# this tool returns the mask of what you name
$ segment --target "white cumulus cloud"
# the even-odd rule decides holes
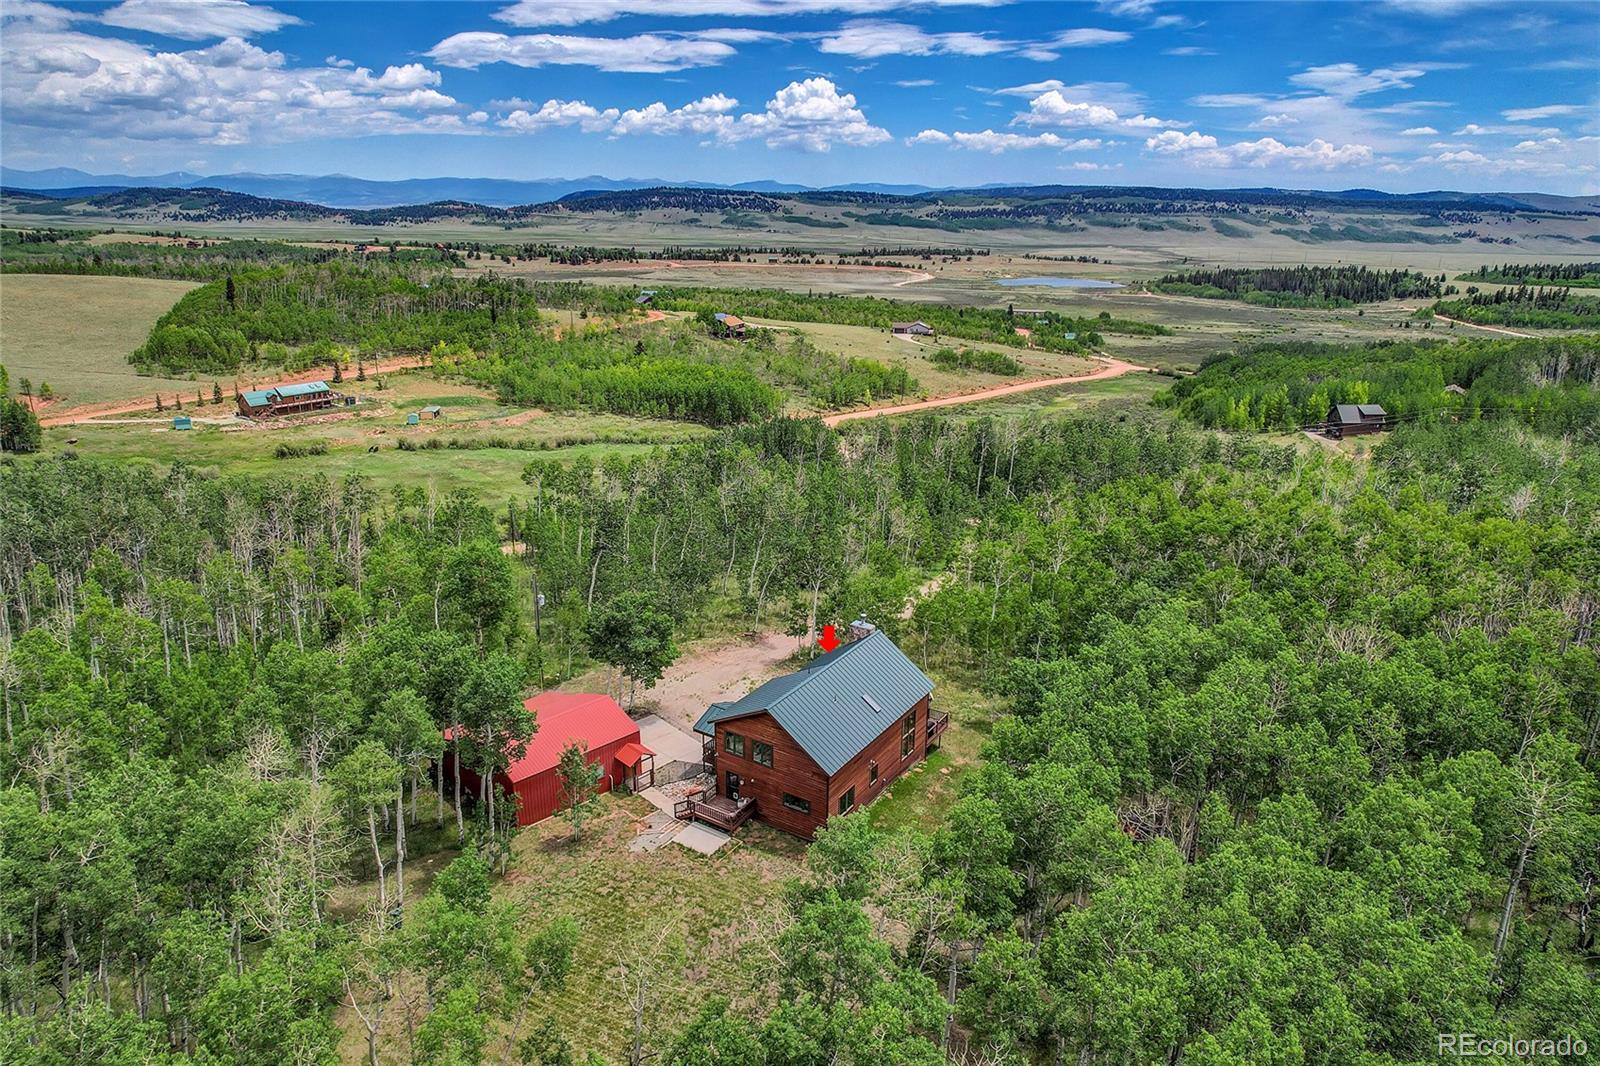
[[[273,32],[287,25],[301,24],[300,19],[265,6],[248,4],[243,0],[124,0],[100,16],[103,22],[116,27],[146,31],[184,40],[200,40],[212,38],[244,37]]]
[[[736,54],[736,49],[726,42],[650,33],[618,38],[546,34],[511,35],[494,32],[471,31],[454,34],[435,45],[427,54],[437,62],[447,66],[473,69],[484,64],[501,63],[530,68],[552,65],[587,66],[614,72],[663,73],[715,65]]]
[[[1370,164],[1375,156],[1370,146],[1359,144],[1336,145],[1319,138],[1297,145],[1284,143],[1272,137],[1223,145],[1213,136],[1195,132],[1185,133],[1168,130],[1147,139],[1145,148],[1153,153],[1181,156],[1186,164],[1213,169],[1255,169],[1282,167],[1293,170],[1315,169],[1329,170]]]

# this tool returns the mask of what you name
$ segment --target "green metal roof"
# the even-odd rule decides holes
[[[316,381],[307,383],[279,386],[273,390],[281,397],[294,397],[328,392],[330,387],[323,381]]]
[[[242,398],[246,404],[252,407],[266,406],[270,404],[272,395],[271,390],[249,390],[242,393]]]
[[[697,732],[711,736],[716,722],[766,711],[827,774],[835,774],[933,689],[933,682],[880,630],[814,659],[800,670],[771,680],[739,700],[713,703],[694,725]]]

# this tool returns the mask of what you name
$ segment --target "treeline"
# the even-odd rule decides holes
[[[1542,285],[1576,287],[1600,287],[1600,262],[1562,264],[1515,264],[1487,265],[1457,276],[1457,280],[1478,283],[1493,283],[1517,285]]]
[[[240,271],[189,292],[155,324],[146,343],[129,357],[134,364],[171,373],[230,370],[261,357],[267,345],[303,345],[314,341],[344,344],[364,355],[428,351],[439,343],[487,347],[496,336],[526,329],[538,322],[534,300],[524,286],[487,277],[463,281],[433,269],[403,265],[331,263]]]
[[[1404,298],[1435,298],[1446,294],[1443,274],[1437,278],[1406,270],[1375,271],[1364,266],[1298,266],[1277,268],[1215,268],[1165,275],[1150,285],[1160,292],[1214,299],[1229,299],[1273,307],[1341,307]]]
[[[893,322],[911,319],[923,320],[942,336],[985,341],[1016,347],[1031,346],[1068,353],[1098,346],[1104,333],[1145,336],[1169,334],[1167,327],[1135,320],[1114,318],[1107,312],[1092,318],[1079,318],[1049,310],[1031,318],[1032,337],[1025,340],[1014,332],[1015,318],[1007,309],[899,301],[874,297],[791,293],[760,289],[665,288],[658,289],[652,305],[669,310],[727,312],[739,315],[795,322],[820,322],[874,327],[887,330]],[[622,293],[600,298],[614,303],[628,294]],[[1076,334],[1070,341],[1065,334]]]
[[[25,241],[17,230],[0,230],[0,272],[150,277],[204,282],[220,279],[228,273],[277,265],[301,265],[360,260],[358,254],[331,247],[309,247],[281,241],[249,239],[225,240],[208,239],[182,243],[123,241],[89,244],[81,233],[46,242]],[[427,248],[397,248],[386,254],[386,264],[443,267],[457,262],[453,253]]]
[[[1600,298],[1574,295],[1567,287],[1551,288],[1519,285],[1515,288],[1502,288],[1489,292],[1470,291],[1464,298],[1436,303],[1432,308],[1435,313],[1475,323],[1555,329],[1600,329]]]
[[[1196,374],[1179,380],[1156,400],[1205,427],[1240,430],[1287,430],[1323,420],[1334,403],[1379,403],[1393,419],[1422,419],[1448,412],[1458,417],[1517,416],[1551,433],[1576,432],[1591,440],[1600,428],[1600,336],[1553,339],[1380,342],[1359,347],[1307,343],[1266,345],[1208,359]],[[1445,390],[1449,384],[1466,390],[1462,396]]]

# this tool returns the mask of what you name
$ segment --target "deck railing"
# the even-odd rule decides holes
[[[681,821],[699,821],[731,833],[755,814],[755,800],[748,797],[733,800],[720,796],[697,796],[691,795],[674,802],[674,817]]]
[[[927,740],[929,748],[937,747],[943,734],[949,726],[949,714],[934,716],[930,714],[927,723],[928,736]]]

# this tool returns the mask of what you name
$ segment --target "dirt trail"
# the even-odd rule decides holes
[[[797,639],[777,632],[750,633],[733,640],[702,644],[688,650],[667,672],[660,682],[639,696],[636,710],[651,710],[676,727],[692,733],[693,724],[712,702],[740,698],[755,687],[781,672],[782,664],[797,651]],[[576,679],[594,684],[595,678]]]
[[[824,417],[822,422],[831,427],[849,421],[881,416],[894,415],[982,401],[1059,385],[1095,381],[1118,377],[1133,372],[1146,372],[1148,368],[1112,358],[1095,357],[1103,366],[1086,374],[1039,379],[909,403],[844,412]]]
[[[1502,327],[1476,323],[1464,320],[1456,319],[1435,313],[1434,318],[1439,321],[1502,334],[1519,338],[1533,338],[1538,335],[1517,331]]]
[[[113,415],[150,412],[155,407],[156,393],[134,400],[114,401],[72,406],[44,416],[40,420],[42,426],[56,426],[82,423]],[[266,374],[253,375],[251,380],[235,379],[235,384],[242,390],[256,387],[261,384],[284,385],[329,380],[330,373],[324,370],[277,376]],[[369,375],[422,367],[416,356],[398,356],[374,361],[363,361],[362,366]],[[204,383],[196,380],[195,385],[204,391]],[[353,374],[348,380],[355,382]]]

